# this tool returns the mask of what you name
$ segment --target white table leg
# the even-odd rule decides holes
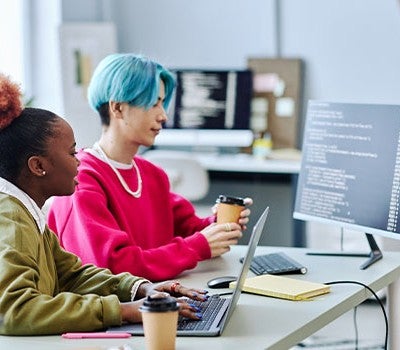
[[[388,286],[388,305],[389,329],[389,349],[394,350],[400,350],[400,305],[400,280],[397,280]]]

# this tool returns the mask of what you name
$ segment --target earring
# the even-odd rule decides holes
[[[46,171],[42,171],[42,175],[45,176],[46,175]]]

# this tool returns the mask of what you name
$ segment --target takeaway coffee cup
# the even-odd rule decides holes
[[[140,309],[142,313],[146,350],[174,350],[176,337],[178,316],[178,310],[179,308],[176,299],[171,297],[166,293],[157,293],[147,297]]]
[[[220,195],[217,200],[217,223],[227,223],[234,222],[238,223],[239,218],[241,212],[245,207],[244,199],[240,197],[228,196],[224,195]]]

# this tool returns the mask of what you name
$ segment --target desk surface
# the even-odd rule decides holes
[[[258,159],[251,155],[247,154],[216,154],[212,153],[208,154],[204,153],[198,153],[194,152],[193,155],[207,169],[213,171],[239,172],[268,173],[272,173],[295,174],[299,173],[301,164],[300,160],[262,159]]]
[[[331,293],[318,297],[312,301],[289,301],[248,294],[242,294],[236,309],[222,336],[206,338],[177,337],[176,349],[202,349],[288,349],[317,331],[363,301],[371,295],[360,285],[333,285]],[[400,275],[400,252],[384,252],[384,258],[366,270],[360,270],[359,267],[365,258],[307,256],[304,248],[286,248],[258,247],[256,254],[282,250],[308,267],[308,273],[304,275],[292,275],[291,277],[318,282],[325,282],[337,280],[355,280],[368,285],[377,291],[397,280]],[[144,337],[133,337],[128,339],[76,340],[63,339],[59,336],[35,337],[12,337],[0,336],[0,349],[27,350],[67,349],[72,350],[127,350],[144,349]],[[238,246],[222,257],[201,263],[195,270],[183,274],[180,280],[187,285],[205,288],[208,280],[212,277],[237,273],[240,268],[239,257],[243,256],[246,247]],[[222,293],[227,290],[217,290]]]
[[[200,162],[205,169],[212,171],[234,172],[251,173],[270,173],[293,174],[299,173],[301,165],[301,157],[299,151],[292,150],[296,154],[293,156],[289,155],[287,156],[283,153],[275,152],[276,156],[266,159],[262,159],[255,157],[251,154],[243,153],[227,153],[191,151],[174,151],[160,149],[158,150],[149,150],[143,153],[144,157],[156,162],[162,160],[161,164],[165,164],[164,160],[183,161],[181,156],[194,158]]]

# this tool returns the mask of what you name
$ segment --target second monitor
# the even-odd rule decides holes
[[[168,112],[169,119],[156,141],[155,146],[205,146],[228,147],[245,147],[251,145],[254,136],[250,128],[250,119],[251,101],[253,92],[252,75],[251,70],[212,70],[185,69],[175,70],[177,85],[175,94],[171,104],[171,108]]]
[[[372,234],[376,234],[400,240],[400,106],[395,105],[345,103],[309,100],[302,149],[302,163],[298,181],[294,213],[294,218],[309,221],[316,221],[354,230],[366,234],[371,248],[370,259],[361,268],[365,268],[382,256]],[[360,256],[351,252],[350,255]],[[344,255],[343,251],[337,254]]]

